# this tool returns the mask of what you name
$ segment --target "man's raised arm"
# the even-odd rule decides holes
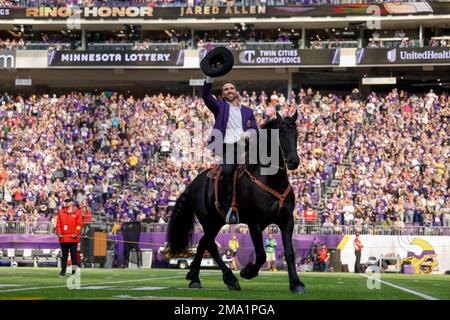
[[[204,84],[202,93],[202,97],[206,105],[211,112],[215,115],[218,113],[220,106],[219,102],[213,97],[212,92],[212,86],[213,78],[207,76]]]

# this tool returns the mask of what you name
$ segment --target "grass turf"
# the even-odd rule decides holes
[[[288,277],[286,272],[260,272],[259,276],[251,280],[242,279],[237,274],[242,290],[238,291],[229,291],[222,281],[222,274],[217,270],[202,270],[200,274],[203,289],[188,289],[188,280],[185,280],[186,270],[164,269],[131,270],[117,269],[81,269],[80,289],[68,289],[66,282],[69,277],[63,278],[58,277],[59,270],[55,268],[11,268],[5,267],[0,269],[0,299],[49,299],[53,300],[66,299],[70,300],[89,299],[234,299],[261,300],[319,300],[328,299],[337,300],[341,299],[360,300],[420,300],[424,298],[382,283],[379,289],[368,289],[368,279],[360,274],[340,273],[299,273],[301,280],[305,283],[307,292],[305,295],[294,295],[289,290]],[[439,299],[450,299],[450,277],[442,275],[420,275],[382,274],[380,280]]]

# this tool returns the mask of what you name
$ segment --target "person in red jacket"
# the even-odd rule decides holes
[[[327,271],[329,262],[330,254],[328,249],[326,246],[326,244],[322,244],[322,247],[318,250],[319,264],[319,271],[323,272]]]
[[[81,208],[80,210],[82,214],[82,219],[83,225],[88,224],[90,224],[92,221],[92,213],[90,209],[88,207],[86,203],[82,203],[84,204],[81,204]]]
[[[69,251],[71,256],[72,266],[72,274],[74,274],[77,265],[79,267],[80,263],[77,257],[77,246],[80,240],[80,236],[82,227],[82,214],[80,210],[74,206],[73,200],[72,198],[68,198],[64,201],[65,205],[59,212],[58,217],[57,215],[56,231],[61,246],[62,254],[61,268],[60,276],[65,276]]]
[[[86,201],[80,204],[80,209],[82,216],[82,221],[83,225],[81,233],[80,248],[81,251],[80,254],[83,253],[83,264],[89,264],[93,262],[93,254],[90,248],[90,243],[89,239],[82,237],[90,235],[90,228],[92,221],[92,212],[88,207]]]
[[[355,262],[355,273],[360,273],[363,271],[360,263],[361,257],[361,252],[364,246],[362,244],[360,239],[359,238],[359,232],[357,232],[355,236],[354,244],[355,254],[356,259]]]

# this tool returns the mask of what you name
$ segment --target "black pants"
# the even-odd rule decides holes
[[[61,269],[62,267],[61,272],[64,273],[66,272],[68,256],[70,251],[72,266],[75,265],[79,266],[80,264],[77,257],[77,243],[73,242],[66,242],[64,243],[60,243],[62,252]]]
[[[361,273],[361,267],[360,263],[361,257],[361,251],[357,251],[355,250],[356,261],[355,262],[355,273]]]
[[[222,206],[226,211],[230,208],[232,200],[233,182],[233,176],[235,171],[238,164],[238,159],[243,152],[242,146],[243,145],[236,143],[232,145],[223,144],[223,151],[222,156],[223,162],[222,177],[223,175],[222,186]],[[238,151],[238,148],[242,148]]]
[[[328,263],[325,260],[324,262],[320,262],[319,265],[319,271],[322,272],[326,272],[327,270]]]
[[[138,245],[133,243],[125,243],[124,247],[125,267],[126,268],[128,267],[130,260],[130,255],[132,250],[135,250],[137,255],[137,263],[138,267],[141,267],[142,265],[142,253]]]
[[[93,237],[93,232],[91,232],[91,227],[90,223],[85,223],[83,225],[81,233],[80,246],[81,253],[83,254],[83,261],[82,261],[84,265],[88,263],[94,263],[93,250],[90,250],[91,243],[93,243],[91,239],[84,238],[87,237]]]
[[[105,205],[108,199],[108,195],[109,195],[107,191],[106,193],[102,193],[103,205]]]

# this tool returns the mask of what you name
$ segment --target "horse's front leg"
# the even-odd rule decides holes
[[[263,243],[262,232],[260,226],[256,225],[249,224],[249,229],[252,241],[254,245],[256,257],[254,264],[250,263],[244,268],[240,272],[241,277],[248,279],[252,279],[258,275],[260,269],[266,261],[266,254]]]
[[[191,281],[189,285],[190,288],[202,288],[200,279],[199,278],[200,267],[203,256],[206,249],[207,243],[207,238],[205,235],[200,239],[196,254],[193,261],[190,266],[190,270],[187,275],[186,279]]]
[[[290,286],[290,290],[295,293],[305,293],[305,286],[300,280],[297,274],[295,264],[295,257],[292,242],[292,240],[294,221],[292,214],[293,213],[289,213],[284,220],[277,222],[282,234],[282,239],[284,250],[285,258],[287,263],[288,269],[289,278]]]
[[[224,262],[221,257],[216,244],[214,240],[216,235],[213,237],[209,237],[207,244],[207,249],[211,256],[215,261],[221,270],[223,274],[223,281],[227,286],[229,290],[241,290],[241,288],[238,280],[231,270]]]

